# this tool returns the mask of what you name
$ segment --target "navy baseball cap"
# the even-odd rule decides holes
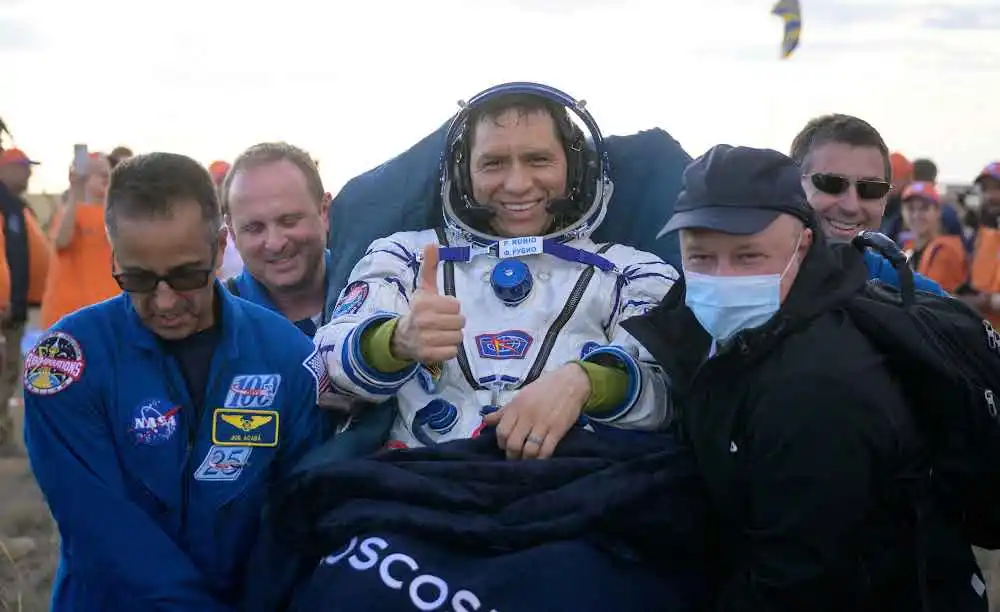
[[[732,146],[720,143],[692,162],[684,169],[682,191],[678,198],[673,214],[657,237],[683,229],[707,229],[735,235],[749,235],[761,232],[783,213],[797,217],[810,227],[814,225],[814,215],[801,184],[802,176],[800,167],[790,158],[775,150]]]

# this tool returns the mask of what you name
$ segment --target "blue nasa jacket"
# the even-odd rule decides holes
[[[866,250],[864,254],[864,260],[868,270],[870,280],[879,280],[893,287],[899,288],[899,281],[898,274],[889,261],[874,251]],[[918,273],[914,272],[913,276],[915,289],[944,296],[949,295],[936,282]]]
[[[246,300],[280,314],[277,308],[271,300],[264,286],[244,267],[241,273],[227,280],[225,284],[231,293]],[[311,338],[315,335],[318,325],[309,318],[293,322],[301,331]],[[328,248],[325,253],[325,263],[326,275],[325,286],[329,289],[330,275],[333,265],[332,253]],[[327,321],[327,313],[324,307],[319,327]]]
[[[300,457],[323,441],[322,413],[315,407],[326,371],[311,342],[283,317],[230,295],[217,282],[216,293],[221,305],[221,336],[212,359],[203,409],[193,407],[179,366],[143,324],[125,294],[66,316],[48,331],[25,358],[25,439],[32,467],[59,527],[62,540],[60,565],[53,588],[53,612],[184,611],[214,612],[233,611],[242,593],[245,561],[256,539],[268,487],[288,472]]]
[[[387,439],[396,414],[396,404],[394,399],[377,405],[371,405],[353,414],[345,430],[341,431],[334,439],[328,440],[322,449],[317,449],[309,460],[304,462],[306,466],[316,461],[329,460],[334,457],[348,459],[363,456],[379,449]],[[232,294],[280,314],[263,285],[244,267],[241,273],[226,280],[225,285]],[[316,334],[317,326],[310,318],[294,322],[297,328],[311,338]],[[326,249],[326,286],[329,293],[333,260],[331,251]],[[320,325],[326,323],[329,313],[336,301],[337,295],[333,294],[333,301],[326,300],[327,305],[321,317]],[[333,428],[340,425],[339,421],[342,415],[332,412],[328,412]]]

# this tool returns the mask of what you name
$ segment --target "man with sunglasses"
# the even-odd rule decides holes
[[[710,504],[712,566],[720,580],[710,609],[717,612],[871,611],[987,611],[970,547],[942,517],[940,507],[927,498],[915,504],[910,495],[927,466],[902,387],[892,377],[882,356],[842,307],[865,284],[865,270],[854,248],[844,244],[828,247],[801,187],[800,166],[776,151],[719,145],[690,164],[684,172],[684,189],[663,232],[679,234],[684,275],[657,308],[622,324],[662,364],[681,412],[682,428],[695,456]]]
[[[226,238],[215,188],[205,168],[181,154],[154,153],[125,160],[113,171],[108,189],[105,222],[114,253],[113,275],[124,294],[64,317],[40,340],[25,359],[26,442],[32,467],[58,524],[62,540],[61,561],[53,589],[52,609],[108,612],[150,609],[230,611],[242,593],[245,561],[256,539],[267,489],[323,438],[323,413],[314,407],[326,377],[311,341],[282,316],[230,295],[215,278]]]
[[[819,117],[810,121],[794,139],[790,156],[801,166],[803,174],[802,183],[810,205],[815,209],[819,222],[819,226],[829,241],[840,242],[848,241],[861,231],[866,229],[879,230],[891,188],[891,166],[888,148],[877,130],[866,122],[853,116],[834,114]],[[894,286],[898,286],[898,275],[889,262],[876,253],[869,251],[864,255],[871,279],[877,279]],[[939,284],[917,273],[914,278],[917,289],[945,295]]]

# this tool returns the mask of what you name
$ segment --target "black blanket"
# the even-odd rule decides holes
[[[308,570],[294,588],[295,610],[331,609],[369,611],[406,609],[407,588],[385,588],[388,574],[377,571],[358,574],[361,569],[374,568],[400,550],[449,584],[460,584],[497,610],[591,609],[592,603],[604,601],[618,610],[645,609],[692,610],[702,597],[702,555],[705,548],[705,504],[691,454],[667,434],[598,434],[574,429],[561,443],[554,458],[541,461],[507,461],[490,431],[477,439],[458,441],[427,448],[390,451],[370,458],[311,466],[290,482],[271,509],[269,527],[284,550],[294,552]],[[529,572],[531,580],[518,579],[518,588],[511,589],[511,567]],[[358,603],[346,605],[343,598],[348,591]],[[411,570],[399,565],[400,582]],[[251,593],[254,602],[274,599]]]

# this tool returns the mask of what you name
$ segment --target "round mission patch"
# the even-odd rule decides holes
[[[346,287],[336,305],[333,312],[332,319],[349,314],[354,314],[359,311],[367,299],[369,294],[369,287],[367,282],[363,281],[355,281]]]
[[[80,378],[85,368],[85,361],[82,349],[78,341],[70,335],[59,331],[47,333],[28,353],[25,357],[23,380],[25,390],[36,395],[51,395],[64,390]]]

